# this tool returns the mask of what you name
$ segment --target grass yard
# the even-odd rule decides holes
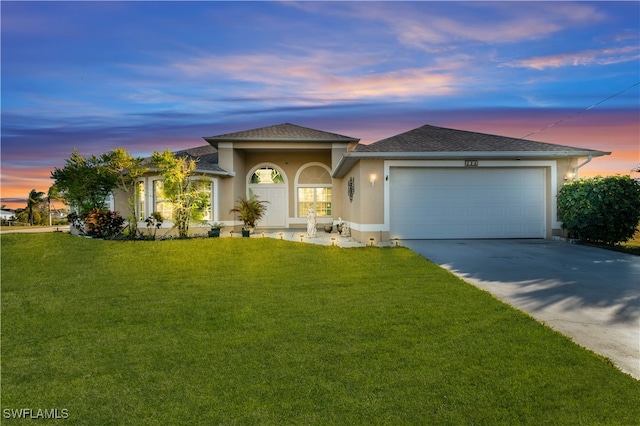
[[[404,248],[364,248],[344,249],[268,239],[205,239],[135,242],[102,241],[55,234],[2,234],[2,424],[19,424],[23,420],[7,419],[8,409],[65,409],[71,424],[121,425],[168,424],[282,425],[289,424],[374,425],[431,424],[636,425],[640,418],[640,382],[616,370],[607,360],[581,348],[564,337]]]
[[[622,244],[623,251],[633,254],[638,255],[640,255],[640,229],[639,227],[633,238],[626,242]]]
[[[623,243],[614,246],[608,245],[599,245],[584,243],[585,244],[609,250],[617,251],[640,256],[640,229],[639,227],[634,235],[631,239]]]

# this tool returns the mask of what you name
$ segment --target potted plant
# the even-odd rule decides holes
[[[221,227],[222,229],[225,225],[222,223],[217,223],[215,222],[210,224],[210,229],[208,232],[208,236],[211,237],[219,237],[220,235]]]
[[[258,200],[258,196],[252,195],[248,198],[239,197],[235,207],[229,212],[238,214],[238,219],[242,221],[244,225],[242,231],[243,237],[249,237],[251,231],[255,228],[256,224],[264,215],[266,211],[266,204],[269,202]]]
[[[341,218],[340,217],[336,226],[336,228],[339,234],[341,235],[343,230],[343,223]]]

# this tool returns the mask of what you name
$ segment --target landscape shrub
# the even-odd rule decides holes
[[[120,216],[119,212],[115,211],[104,211],[96,209],[89,212],[85,220],[86,229],[88,234],[97,238],[113,238],[121,233],[124,225],[125,219]]]
[[[567,184],[561,189],[558,195],[558,219],[563,222],[563,228],[567,229],[570,238],[575,238],[581,241],[602,244],[612,245],[627,241],[632,238],[640,222],[640,182],[627,176],[620,176],[598,177],[577,180]]]

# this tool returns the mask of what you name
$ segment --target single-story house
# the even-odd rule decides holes
[[[208,145],[176,153],[198,159],[198,171],[209,182],[202,188],[211,198],[211,208],[204,219],[240,229],[241,223],[230,211],[239,197],[254,194],[269,202],[266,215],[256,228],[306,228],[308,210],[315,209],[319,225],[342,218],[348,225],[355,240],[384,242],[397,239],[541,238],[550,238],[561,233],[561,224],[557,219],[556,196],[563,184],[577,176],[578,169],[593,158],[610,154],[606,152],[427,125],[366,145],[356,138],[287,123],[204,138]],[[172,209],[161,197],[161,175],[150,173],[139,182],[138,217],[142,220],[156,211],[170,218]],[[126,197],[115,196],[115,208],[126,212]]]
[[[0,220],[5,221],[15,220],[15,210],[5,209],[1,209],[0,212]]]

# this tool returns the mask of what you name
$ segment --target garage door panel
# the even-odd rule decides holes
[[[438,239],[449,238],[543,238],[545,233],[545,174],[543,168],[497,169],[392,168],[390,172],[390,221],[392,238]]]

